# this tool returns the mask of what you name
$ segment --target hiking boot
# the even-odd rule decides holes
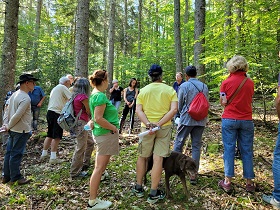
[[[95,200],[95,204],[91,206],[88,204],[87,210],[100,210],[109,208],[112,204],[112,202],[104,200],[103,200],[96,198]]]
[[[2,183],[5,184],[9,182],[10,180],[10,178],[4,177],[2,179]]]
[[[107,171],[105,170],[102,175],[100,181],[105,181],[105,180],[109,179],[109,175]]]
[[[271,195],[269,195],[263,194],[262,197],[263,200],[268,203],[272,205],[273,205],[273,207],[277,208],[275,209],[280,209],[280,201],[278,201]]]
[[[139,197],[144,197],[144,189],[143,188],[139,189],[136,189],[136,185],[131,191],[135,196],[141,198]]]
[[[154,196],[150,194],[149,195],[147,201],[148,203],[153,204],[157,202],[159,200],[160,200],[164,199],[166,195],[165,194],[163,191],[159,190],[157,190],[157,194]]]
[[[218,182],[218,186],[223,189],[226,193],[231,193],[232,191],[231,183],[225,184],[224,181],[225,180],[221,180]]]
[[[246,191],[251,193],[255,192],[256,188],[255,184],[253,183],[251,184],[246,184]]]
[[[60,159],[56,158],[54,159],[50,159],[49,162],[51,164],[59,164],[63,161]]]
[[[22,178],[18,180],[10,183],[12,184],[12,185],[17,182],[18,185],[23,185],[28,184],[32,181],[29,179]]]

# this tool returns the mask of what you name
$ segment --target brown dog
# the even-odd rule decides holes
[[[163,159],[163,168],[165,172],[165,178],[166,194],[168,198],[172,197],[170,190],[170,185],[169,181],[170,177],[174,175],[178,175],[182,183],[184,192],[188,199],[189,197],[189,193],[187,189],[186,180],[185,176],[188,175],[194,175],[197,173],[196,170],[196,165],[194,160],[184,154],[178,152],[172,151],[170,156]],[[147,172],[151,170],[153,166],[153,160],[152,156],[148,158],[147,163],[147,169],[146,173],[144,177],[144,183],[146,184],[147,180],[146,176]]]

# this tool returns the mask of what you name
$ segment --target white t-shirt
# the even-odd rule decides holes
[[[66,102],[70,99],[72,94],[71,93],[68,88],[65,85],[59,84],[57,86],[53,88],[50,94],[49,102],[48,106],[48,110],[54,111],[55,112],[59,114],[60,114]]]

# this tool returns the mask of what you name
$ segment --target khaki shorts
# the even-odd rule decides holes
[[[98,136],[94,136],[95,141],[97,145],[97,149],[96,153],[99,155],[118,155],[119,153],[119,134],[117,133],[111,134],[113,133],[109,133],[104,135]]]
[[[170,154],[171,131],[171,124],[167,126],[161,127],[161,129],[157,131],[153,135],[149,135],[149,134],[143,137],[141,143],[139,143],[138,148],[139,155],[142,157],[149,157],[153,154],[155,154],[162,157],[168,157]],[[141,127],[141,132],[146,131],[146,128]]]

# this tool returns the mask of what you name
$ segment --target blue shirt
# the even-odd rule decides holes
[[[31,106],[37,106],[37,105],[45,95],[45,94],[41,87],[39,86],[35,86],[33,91],[32,92],[28,92],[28,94],[31,100]]]
[[[180,85],[181,85],[186,81],[184,80],[183,79],[179,85],[177,81],[176,80],[173,84],[173,87],[177,94],[178,94],[178,92]]]

